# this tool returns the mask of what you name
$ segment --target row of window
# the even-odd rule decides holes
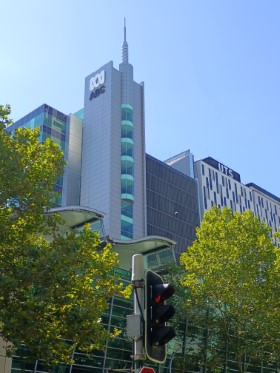
[[[229,177],[223,176],[225,175],[220,175],[218,172],[213,170],[209,168],[208,171],[208,175],[206,178],[208,184],[209,184],[211,191],[213,187],[213,181],[215,182],[216,186],[216,191],[219,191],[219,186],[227,187],[230,191],[231,190],[233,186],[232,185],[233,181],[234,180]],[[252,192],[245,189],[247,188],[239,184],[240,190],[240,192],[241,196],[247,198],[247,190],[249,193],[249,198],[251,202],[252,200]],[[205,169],[204,164],[201,164],[201,169],[202,175],[206,176],[205,175]],[[237,194],[237,184],[238,183],[234,182],[234,186],[236,194]]]
[[[238,203],[238,195],[240,201],[242,197],[246,201],[251,202],[253,201],[252,193],[250,190],[249,195],[249,199],[247,198],[247,194],[245,189],[241,187],[240,186],[240,190],[241,194],[239,194],[237,185],[238,184],[234,183],[234,191],[232,191],[232,188],[230,183],[224,188],[223,189],[222,185],[217,182],[216,185],[215,191],[222,194],[224,189],[226,191],[226,195],[228,199],[229,197],[230,190],[236,196]],[[205,180],[207,188],[211,190],[214,190],[212,180],[207,177],[206,176]]]
[[[267,225],[271,226],[275,232],[280,226],[280,216],[276,216],[271,210],[262,209],[257,203],[256,206],[256,213],[259,219],[261,220],[265,219]]]
[[[172,185],[171,189],[176,186],[180,192],[184,191],[188,191],[188,194],[195,198],[197,195],[197,187],[194,179],[169,166],[165,163],[158,160],[149,155],[146,154],[146,170],[147,174],[150,174],[159,179],[157,187],[161,188],[160,187],[161,183],[168,183],[166,185]],[[166,193],[165,190],[159,189],[161,193]]]
[[[21,127],[25,127],[34,129],[34,127],[43,123],[43,118],[47,118],[50,116],[55,119],[54,120],[61,124],[67,122],[67,115],[64,114],[60,112],[45,104],[42,105],[11,125],[9,129],[9,131],[13,131],[18,128]]]
[[[133,133],[133,107],[128,104],[121,104],[121,118],[122,122],[121,129],[121,156],[122,154],[121,163],[121,176],[122,174],[121,193],[123,195],[129,195],[133,197],[134,193],[134,181],[133,177],[134,173],[134,167],[133,156],[134,152]],[[127,198],[121,200],[121,238],[133,239],[133,200],[127,200]]]
[[[149,213],[149,208],[153,208],[164,213],[171,218],[177,222],[182,221],[191,225],[198,225],[198,202],[196,201],[197,209],[188,208],[188,206],[180,204],[176,199],[176,195],[172,196],[161,195],[156,191],[147,189],[147,209]]]
[[[196,185],[194,181],[192,181],[192,189],[194,189],[194,195],[189,190],[189,180],[184,190],[180,189],[177,184],[173,183],[173,180],[171,179],[168,181],[163,180],[156,175],[152,173],[148,168],[147,173],[146,184],[147,190],[151,190],[156,191],[160,195],[166,196],[166,198],[169,198],[179,204],[189,209],[194,210],[198,210],[198,203]]]
[[[249,201],[245,200],[245,206],[241,204],[242,201],[240,197],[240,203],[238,203],[238,198],[235,198],[234,192],[232,192],[232,199],[229,199],[221,195],[219,199],[217,196],[217,192],[213,192],[213,199],[210,198],[210,194],[209,189],[204,186],[203,189],[203,199],[204,209],[207,210],[214,206],[218,206],[219,208],[226,207],[230,207],[233,211],[242,212],[247,210],[251,210],[258,216],[259,220],[264,221],[269,226],[273,228],[273,231],[277,231],[277,230],[280,225],[280,216],[276,216],[274,212],[270,210],[262,209],[257,203],[255,206],[256,211],[254,211]]]
[[[233,181],[229,178],[219,174],[218,172],[208,168],[208,176],[205,176],[205,169],[204,164],[201,164],[201,171],[205,178],[206,186],[208,190],[207,191],[203,188],[204,209],[210,208],[207,205],[207,200],[210,200],[210,195],[209,191],[214,189],[213,182],[215,182],[216,190],[214,193],[213,205],[226,206],[235,206],[236,204],[240,204],[240,211],[243,211],[247,209],[252,209],[253,201],[253,192],[249,190],[245,187],[234,182],[234,187],[232,184]],[[263,197],[257,194],[257,201],[256,206],[258,205],[264,209],[266,203],[266,209],[269,211],[264,212],[267,223],[271,225],[270,223],[276,220],[275,215],[278,216],[279,214],[279,209],[278,205],[272,203],[267,199],[265,202]],[[226,199],[223,195],[223,190],[222,186],[225,186]],[[262,218],[262,213],[257,210],[257,215]],[[220,200],[217,198],[216,193],[221,194]],[[222,184],[219,184],[219,180],[222,180]],[[249,198],[247,198],[247,193],[249,194]],[[243,202],[245,206],[241,206]],[[230,203],[230,196],[232,201]],[[231,197],[229,191],[231,191]],[[234,189],[232,192],[232,187]],[[255,208],[258,210],[258,207]],[[270,214],[270,217],[267,215]]]
[[[274,206],[274,211],[275,215],[278,215],[277,206],[276,204],[272,205],[273,204],[266,199],[266,208],[267,210],[272,211]],[[263,197],[259,196],[258,197],[258,202],[259,206],[262,206],[260,207],[265,208],[264,205],[264,201]],[[280,206],[279,209],[280,211]]]

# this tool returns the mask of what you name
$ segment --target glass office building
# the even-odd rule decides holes
[[[52,139],[52,141],[59,145],[60,149],[65,153],[66,141],[66,128],[68,119],[66,115],[60,112],[45,104],[44,104],[39,107],[30,113],[14,123],[8,127],[7,126],[7,131],[11,132],[15,131],[19,127],[29,128],[33,130],[38,127],[40,128],[39,141],[44,142],[48,138]],[[57,180],[55,185],[55,189],[59,194],[55,202],[57,206],[61,205],[62,192],[63,186],[63,176]]]
[[[196,228],[199,224],[199,214],[198,187],[196,181],[192,178],[173,168],[165,163],[158,160],[149,155],[146,155],[146,182],[147,204],[147,231],[148,235],[158,235],[170,238],[176,241],[176,256],[179,258],[180,253],[187,250],[187,247],[190,246],[195,238],[195,232]]]

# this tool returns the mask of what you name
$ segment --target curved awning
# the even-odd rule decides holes
[[[154,252],[158,252],[162,250],[167,250],[167,249],[173,253],[176,242],[168,238],[160,236],[147,236],[142,238],[134,240],[123,240],[107,239],[112,245],[113,250],[119,254],[120,266],[122,268],[129,270],[131,269],[132,257],[135,254],[141,254],[146,256]]]
[[[65,206],[63,207],[59,207],[51,209],[45,212],[45,214],[59,214],[66,226],[70,227],[72,229],[76,227],[86,223],[90,223],[94,222],[98,220],[103,220],[104,214],[99,211],[87,207],[79,206]]]

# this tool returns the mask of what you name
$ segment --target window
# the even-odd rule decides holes
[[[131,105],[127,104],[122,104],[122,120],[124,121],[128,121],[133,122],[133,107]]]
[[[128,238],[132,239],[133,237],[133,223],[128,222],[124,220],[121,220],[121,235]]]
[[[229,191],[227,187],[226,189],[226,195],[228,199],[229,197]]]
[[[132,218],[133,216],[133,204],[127,201],[122,201],[121,204],[121,214],[128,217]]]
[[[121,173],[123,174],[127,174],[133,176],[134,173],[133,170],[134,172],[133,168],[134,170],[133,164],[129,163],[131,162],[124,162],[126,161],[122,162],[121,169]]]
[[[123,182],[122,180],[121,193],[124,194],[128,194],[133,195],[134,193],[134,187],[130,180],[124,180]]]
[[[216,206],[217,204],[217,199],[216,192],[214,192],[214,202]]]
[[[122,128],[121,134],[122,138],[126,138],[133,139],[133,126],[124,125],[123,123]]]

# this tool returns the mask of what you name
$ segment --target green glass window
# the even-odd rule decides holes
[[[129,222],[122,220],[121,221],[121,235],[131,239],[133,238],[133,224]]]
[[[133,171],[133,164],[132,164],[129,162],[122,162],[121,169],[121,173],[123,174],[127,174],[133,176],[134,172]]]
[[[122,194],[129,194],[133,195],[134,193],[134,187],[132,183],[132,185],[129,183],[124,182],[124,184],[122,184],[121,191]]]
[[[121,134],[122,138],[126,138],[133,139],[133,128],[132,126],[122,125],[122,129]]]
[[[133,140],[129,138],[122,138],[121,143],[121,155],[127,155],[133,157]]]
[[[123,104],[122,107],[122,120],[126,120],[132,122],[133,122],[133,110],[132,106],[127,104]]]
[[[121,206],[121,214],[128,217],[132,218],[133,216],[133,204],[130,202],[126,201],[122,201]]]

